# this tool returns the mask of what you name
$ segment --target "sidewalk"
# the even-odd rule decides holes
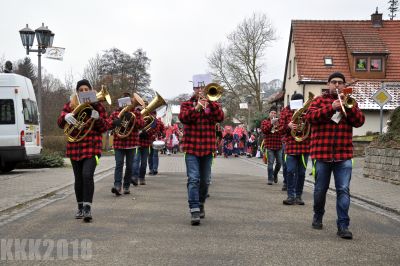
[[[359,157],[354,159],[354,162],[350,187],[351,197],[368,203],[375,206],[395,213],[400,215],[400,186],[373,179],[363,177],[363,173],[364,157]],[[306,175],[306,182],[314,184],[314,177],[310,175],[312,167],[311,160],[308,161]],[[246,159],[267,167],[260,158],[246,158]],[[331,176],[330,190],[335,191],[334,179]]]
[[[62,168],[25,169],[17,169],[9,173],[0,175],[0,213],[10,210],[32,201],[47,197],[64,188],[74,184],[74,178],[73,171],[71,167],[69,159],[65,159],[66,167]],[[99,174],[115,167],[114,156],[104,156],[100,158],[100,163],[96,168],[95,175]]]

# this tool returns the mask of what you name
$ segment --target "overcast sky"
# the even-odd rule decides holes
[[[53,46],[66,47],[64,60],[60,61],[43,58],[42,65],[47,71],[64,81],[65,73],[72,72],[76,81],[80,79],[87,62],[99,52],[115,47],[131,55],[137,48],[142,48],[150,59],[151,87],[167,98],[192,91],[190,81],[194,74],[205,73],[209,70],[206,57],[211,53],[217,44],[226,42],[226,36],[235,29],[240,22],[254,13],[266,13],[276,30],[278,39],[267,49],[265,59],[266,67],[261,74],[261,81],[269,81],[277,78],[283,80],[285,62],[291,19],[324,19],[369,20],[377,6],[385,19],[388,19],[387,0],[222,0],[153,0],[131,1],[115,0],[111,1],[99,0],[38,0],[34,1],[20,0],[2,1],[0,10],[0,56],[12,61],[22,59],[25,55],[18,31],[28,23],[30,28],[34,30],[44,22],[55,34]],[[37,53],[30,53],[31,61],[37,65]]]

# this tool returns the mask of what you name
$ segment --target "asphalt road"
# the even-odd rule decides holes
[[[266,186],[266,169],[242,159],[216,159],[213,169],[213,182],[210,188],[210,197],[206,204],[206,217],[197,228],[190,225],[187,201],[185,168],[182,157],[162,157],[159,175],[147,177],[147,185],[132,189],[132,194],[115,197],[110,191],[113,180],[112,171],[105,172],[96,185],[93,209],[94,222],[87,224],[73,218],[76,206],[75,197],[71,188],[60,191],[46,202],[21,210],[19,219],[14,218],[0,226],[1,251],[0,264],[25,265],[39,264],[44,265],[74,265],[84,263],[88,265],[296,265],[400,265],[400,223],[384,216],[353,204],[350,209],[351,229],[354,235],[354,240],[344,240],[336,237],[336,224],[335,197],[328,195],[323,231],[311,229],[312,207],[311,188],[307,187],[303,196],[306,206],[283,206],[282,201],[286,196],[281,190],[281,185]],[[23,252],[17,252],[22,244]]]

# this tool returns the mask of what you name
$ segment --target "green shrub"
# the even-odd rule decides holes
[[[17,168],[50,168],[63,167],[64,165],[64,160],[63,155],[58,152],[52,152],[46,151],[41,154],[40,158],[31,160],[27,162],[21,163],[17,165]]]
[[[390,123],[389,125],[388,132],[379,136],[373,144],[373,146],[378,146],[390,148],[400,148],[400,107],[397,107],[393,112],[390,117]]]

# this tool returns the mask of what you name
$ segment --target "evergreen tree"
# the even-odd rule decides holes
[[[30,58],[29,57],[25,57],[23,60],[19,60],[17,63],[17,68],[15,69],[15,73],[26,77],[30,79],[34,87],[35,91],[36,94],[37,92],[37,83],[36,68],[32,63]]]

